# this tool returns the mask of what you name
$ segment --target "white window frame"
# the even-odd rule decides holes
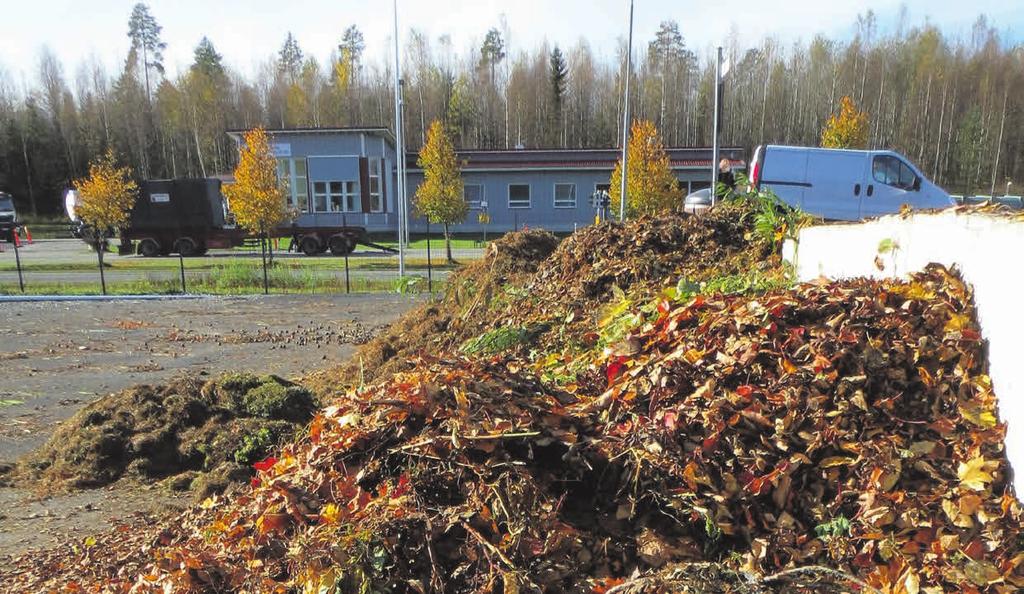
[[[589,203],[591,208],[597,208],[598,206],[595,201],[595,197],[600,190],[599,186],[607,185],[609,194],[610,195],[611,186],[610,182],[608,183],[594,183],[594,190],[588,198]]]
[[[553,200],[552,204],[554,209],[575,209],[577,206],[577,184],[569,182],[553,183]],[[558,190],[559,186],[567,186],[571,187],[571,204],[568,203],[568,200],[563,201],[563,204],[559,205]]]
[[[471,207],[473,207],[472,201],[467,198],[466,193],[466,188],[471,187],[475,187],[479,188],[479,199],[477,200],[478,204],[475,206],[480,208],[480,204],[486,201],[485,192],[485,188],[484,184],[480,183],[464,183],[464,187],[463,196],[465,202]]]
[[[331,212],[330,207],[330,189],[328,181],[315,181],[313,184],[313,194],[311,204],[312,208],[311,212],[320,213],[324,213]],[[318,198],[323,198],[323,209],[317,208]],[[321,183],[323,186],[323,191],[319,192],[316,187]]]
[[[370,212],[375,213],[380,213],[384,212],[384,199],[382,189],[382,178],[383,165],[382,160],[371,156],[368,160],[368,168]],[[376,191],[374,191],[374,181],[376,181]]]
[[[507,185],[507,205],[510,210],[515,209],[515,210],[522,209],[530,209],[532,206],[532,185],[529,183],[511,183]],[[512,197],[511,196],[511,186],[523,186],[527,187],[528,193],[525,206],[523,205],[514,206]]]
[[[277,159],[277,176],[285,190],[285,199],[288,206],[297,209],[301,212],[312,212],[311,198],[308,175],[308,161],[304,158],[283,157]],[[301,176],[297,174],[297,163],[304,164],[305,175]],[[305,206],[301,203],[300,196],[305,197]],[[282,173],[286,174],[283,178]]]

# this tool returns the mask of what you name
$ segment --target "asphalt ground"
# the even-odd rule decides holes
[[[334,364],[351,355],[358,343],[417,304],[422,297],[392,294],[349,295],[280,295],[249,297],[204,297],[186,299],[0,303],[0,463],[10,463],[43,444],[63,421],[100,396],[138,384],[161,384],[181,374],[211,376],[230,371],[272,374],[294,379],[319,367]],[[70,535],[89,536],[136,512],[161,513],[188,501],[156,489],[141,490],[116,486],[112,488],[41,498],[22,488],[0,488],[0,557],[51,545]]]

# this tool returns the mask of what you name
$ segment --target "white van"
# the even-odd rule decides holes
[[[905,157],[893,151],[846,150],[768,145],[757,147],[750,167],[752,183],[759,189],[770,189],[782,200],[814,216],[830,220],[857,220],[898,212],[905,203],[916,209],[945,208],[956,204],[950,195],[930,181]]]

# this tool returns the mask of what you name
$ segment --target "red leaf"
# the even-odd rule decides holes
[[[745,398],[749,398],[753,393],[753,387],[750,385],[741,385],[736,389],[736,393],[740,396]]]
[[[268,456],[268,457],[261,461],[254,464],[253,468],[260,472],[265,472],[272,468],[276,463],[278,461],[276,457],[272,456]]]
[[[613,382],[621,373],[623,371],[625,358],[620,356],[611,360],[608,365],[606,371],[607,378],[609,383]]]

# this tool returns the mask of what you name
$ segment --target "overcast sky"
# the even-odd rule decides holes
[[[660,21],[671,19],[678,21],[688,44],[700,52],[724,41],[734,24],[743,42],[752,45],[769,34],[785,42],[811,38],[816,33],[847,39],[852,33],[856,15],[872,8],[878,15],[881,32],[894,28],[901,5],[906,5],[909,24],[936,23],[949,35],[967,37],[977,16],[984,13],[1003,36],[1017,42],[1024,40],[1024,11],[1019,0],[818,0],[723,0],[699,2],[675,0],[636,0],[635,48],[650,40]],[[380,57],[386,52],[393,27],[390,0],[150,0],[151,11],[163,28],[163,37],[169,46],[164,60],[170,75],[190,64],[194,47],[203,35],[209,36],[228,64],[249,76],[279,48],[288,30],[295,34],[305,52],[325,61],[335,47],[344,28],[354,23],[364,32],[368,55]],[[502,15],[508,20],[512,49],[531,47],[543,39],[566,46],[584,36],[600,55],[612,56],[617,38],[626,36],[628,0],[398,0],[401,30],[414,27],[427,32],[432,39],[448,33],[459,53],[478,44],[489,27],[497,26]],[[46,43],[62,61],[70,80],[82,59],[94,53],[112,71],[118,68],[128,50],[127,20],[135,0],[0,0],[0,64],[19,80],[23,73],[33,81],[40,48]]]

